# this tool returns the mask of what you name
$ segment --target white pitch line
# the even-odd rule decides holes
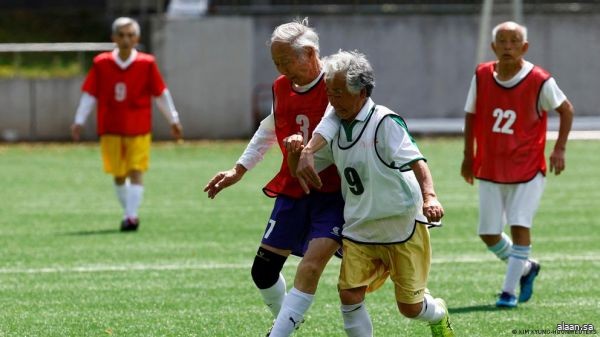
[[[576,130],[572,130],[569,134],[569,140],[596,140],[600,139],[600,131],[592,131]],[[556,140],[558,137],[558,132],[556,131],[548,131],[547,134],[547,139],[552,140]]]
[[[136,271],[159,271],[182,270],[200,270],[223,269],[238,269],[251,268],[251,264],[247,263],[243,264],[231,264],[209,263],[207,264],[145,264],[123,265],[92,265],[67,267],[63,266],[34,268],[0,268],[0,274],[27,274],[60,273],[82,273]]]
[[[251,269],[251,263],[208,263],[204,264],[144,264],[122,265],[97,265],[75,266],[70,267],[62,266],[34,268],[0,268],[0,274],[36,274],[59,273],[86,273],[109,272],[148,271],[167,271],[190,270],[242,269]],[[432,264],[472,263],[487,263],[495,260],[492,256],[463,256],[436,258],[432,260]],[[544,262],[579,261],[600,261],[600,256],[596,255],[564,256],[560,255],[543,255],[538,258]],[[288,268],[297,266],[299,259],[292,259],[286,265]]]

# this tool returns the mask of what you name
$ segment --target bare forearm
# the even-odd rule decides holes
[[[242,164],[236,163],[233,169],[234,169],[237,175],[243,176],[247,171],[247,170]]]
[[[303,151],[314,154],[316,152],[323,148],[327,143],[326,139],[324,137],[317,133],[316,132],[306,145],[303,150]]]
[[[568,138],[572,125],[573,119],[574,109],[571,103],[567,100],[556,109],[559,114],[560,121],[558,137],[555,145],[555,149],[566,150],[566,145]]]
[[[444,210],[436,195],[433,185],[433,180],[428,166],[424,160],[420,160],[410,165],[415,175],[421,189],[423,200],[423,215],[427,218],[429,222],[439,222],[444,215]]]
[[[287,160],[288,167],[290,171],[290,173],[292,177],[296,177],[297,176],[296,172],[298,165],[299,157],[300,159],[300,155],[299,153],[297,154],[288,153]]]
[[[464,134],[464,157],[469,159],[473,158],[474,154],[474,134],[473,130],[474,118],[474,113],[468,113],[465,115]]]
[[[430,171],[426,162],[422,160],[419,160],[410,165],[415,175],[421,189],[424,201],[431,198],[437,198],[434,188],[433,178],[432,177]]]

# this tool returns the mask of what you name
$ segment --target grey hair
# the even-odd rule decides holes
[[[505,27],[509,29],[513,29],[516,30],[521,33],[523,39],[523,43],[528,41],[527,36],[527,28],[524,26],[512,21],[506,21],[495,26],[492,31],[492,41],[495,41],[498,31]]]
[[[294,21],[277,26],[271,36],[270,42],[267,44],[270,45],[274,42],[281,42],[290,44],[296,52],[300,52],[305,47],[309,47],[316,51],[317,55],[319,52],[319,38],[316,32],[313,28],[308,26],[308,19],[306,16],[303,20],[295,19]]]
[[[367,98],[371,96],[372,91],[375,86],[375,81],[372,67],[365,55],[356,50],[352,51],[347,51],[339,50],[337,53],[329,56],[324,59],[324,68],[326,81],[332,78],[338,73],[345,73],[346,81],[346,85],[349,92],[353,94],[358,94],[363,88],[366,89]]]
[[[112,32],[113,34],[117,34],[119,29],[126,26],[131,25],[133,26],[136,36],[140,36],[141,30],[138,22],[135,20],[129,17],[119,17],[113,22],[112,27]]]

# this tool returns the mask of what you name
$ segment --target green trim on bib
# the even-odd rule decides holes
[[[417,144],[415,140],[412,136],[408,130],[408,128],[404,120],[400,116],[396,115],[390,115],[389,117],[391,118],[405,130],[409,137],[412,143],[416,146]]]
[[[346,135],[346,140],[349,142],[353,141],[352,140],[352,131],[354,127],[359,121],[355,119],[351,122],[347,122],[343,120],[342,119],[341,124],[344,130],[344,134]]]

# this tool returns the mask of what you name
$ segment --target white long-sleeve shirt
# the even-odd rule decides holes
[[[156,96],[156,102],[159,110],[165,117],[170,124],[175,124],[180,122],[178,113],[176,109],[171,95],[169,90],[167,88],[158,96]],[[92,111],[93,111],[97,104],[97,101],[95,97],[86,92],[83,92],[75,115],[75,124],[83,125]],[[138,53],[136,49],[133,49],[129,57],[125,60],[120,59],[118,49],[114,49],[112,52],[114,61],[121,69],[125,69],[131,65],[137,56]]]
[[[164,116],[170,124],[175,124],[180,122],[178,113],[176,109],[171,95],[168,89],[165,89],[160,96],[155,97],[158,109]],[[92,111],[93,111],[97,104],[97,101],[95,97],[86,92],[83,92],[78,106],[76,112],[74,123],[76,124],[83,125]]]

